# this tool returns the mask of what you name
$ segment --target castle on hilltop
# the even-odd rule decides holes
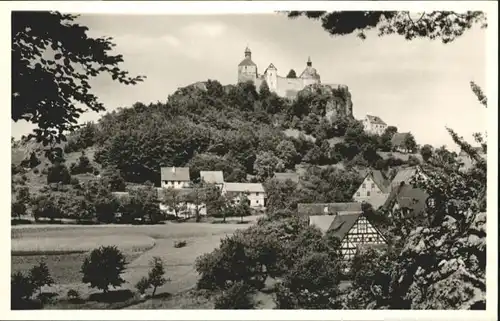
[[[320,76],[312,65],[311,59],[309,57],[304,70],[298,78],[287,78],[278,75],[276,67],[271,63],[265,70],[263,74],[259,75],[257,65],[251,60],[251,50],[247,47],[244,52],[245,58],[238,64],[238,83],[252,81],[258,89],[264,80],[266,81],[269,87],[270,91],[274,92],[280,96],[290,98],[295,97],[297,93],[308,85],[321,84]]]

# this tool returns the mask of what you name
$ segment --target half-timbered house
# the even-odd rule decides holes
[[[384,246],[388,243],[382,234],[376,227],[372,225],[363,213],[352,213],[350,214],[337,215],[328,230],[332,235],[340,240],[341,244],[341,251],[344,261],[348,262],[352,260],[358,248],[366,246]]]

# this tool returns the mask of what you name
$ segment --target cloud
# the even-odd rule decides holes
[[[187,26],[182,29],[182,33],[186,36],[191,37],[205,37],[216,38],[221,36],[225,33],[227,29],[226,25],[219,22],[197,22]]]

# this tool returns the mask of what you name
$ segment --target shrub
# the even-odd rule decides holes
[[[17,309],[22,308],[31,298],[35,291],[35,287],[32,282],[30,278],[24,275],[20,272],[16,272],[11,275],[11,309]]]
[[[74,164],[76,163],[71,164],[70,171],[71,169],[71,174],[75,174],[92,173],[93,171],[93,167],[90,162],[90,161],[83,150],[77,164]]]
[[[152,261],[150,263],[151,269],[148,274],[148,279],[149,283],[153,288],[152,298],[155,295],[157,288],[165,284],[165,283],[170,280],[164,278],[165,270],[163,261],[158,257],[153,257]]]
[[[27,209],[25,204],[18,201],[11,203],[11,217],[15,217],[20,218],[21,216],[26,214],[26,211]]]
[[[47,182],[48,184],[52,183],[56,183],[60,182],[64,184],[69,184],[71,179],[71,176],[67,168],[64,164],[57,162],[53,165],[53,166],[48,169],[47,176]]]
[[[148,290],[151,286],[151,285],[148,278],[147,277],[143,277],[136,283],[135,287],[141,295],[145,294],[146,290]]]
[[[125,280],[121,278],[121,274],[126,270],[126,262],[123,253],[115,246],[102,246],[93,250],[84,261],[81,268],[81,273],[83,274],[82,283],[89,283],[91,288],[96,288],[101,290],[105,293],[107,293],[110,286],[117,287],[125,283]]]
[[[69,289],[67,293],[67,298],[72,301],[75,301],[80,300],[80,296],[79,292],[73,289]]]
[[[216,297],[215,302],[215,309],[250,309],[254,308],[255,304],[251,297],[252,292],[252,288],[248,285],[243,282],[236,282],[230,287],[226,290],[223,291],[220,295]]]
[[[70,184],[75,187],[78,186],[79,186],[79,182],[78,178],[74,177],[72,177],[70,181]]]
[[[187,244],[187,242],[183,240],[184,241],[175,241],[174,243],[174,247],[177,248],[181,248],[186,246]]]
[[[37,265],[32,267],[29,274],[30,279],[34,287],[35,286],[39,291],[40,296],[42,293],[42,287],[46,285],[49,286],[55,283],[54,282],[54,281],[50,274],[48,267],[44,261],[42,261]]]

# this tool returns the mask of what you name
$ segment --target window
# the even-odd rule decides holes
[[[368,237],[368,242],[371,242],[372,241],[372,237]]]
[[[375,189],[375,184],[373,182],[371,185],[372,190],[374,187]]]
[[[256,196],[259,196],[259,193],[257,191]]]
[[[356,195],[357,196],[359,197],[360,196],[360,192],[357,192]]]
[[[260,201],[256,200],[256,204],[260,203],[258,202]]]
[[[367,196],[370,196],[370,191],[367,191]]]
[[[366,188],[366,184],[364,182],[362,185],[362,188]]]

